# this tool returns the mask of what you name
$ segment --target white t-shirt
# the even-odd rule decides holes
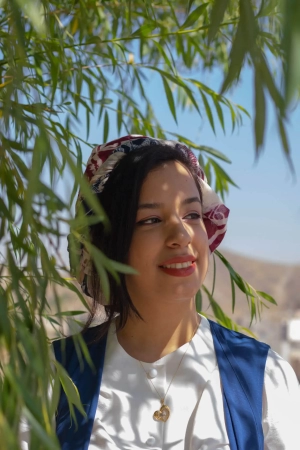
[[[167,422],[158,422],[153,419],[153,413],[160,408],[159,398],[140,363],[126,353],[119,343],[113,327],[109,331],[104,365],[104,369],[99,398],[89,450],[143,449],[162,450],[226,450],[230,449],[225,423],[220,378],[212,337],[208,320],[201,315],[201,322],[197,331],[191,342],[153,363],[143,363],[145,370],[152,376],[151,380],[159,394],[163,397],[185,351],[186,353],[171,385],[165,401],[171,412]],[[300,393],[297,379],[290,365],[270,349],[266,364],[263,400],[263,427],[265,438],[265,450],[295,450],[300,447]]]
[[[225,424],[220,377],[212,337],[208,320],[201,315],[201,322],[197,331],[191,342],[153,363],[143,363],[145,370],[137,360],[128,355],[118,342],[113,324],[109,330],[99,399],[90,442],[89,450],[139,450],[143,449],[160,450],[230,450]],[[265,374],[263,398],[263,428],[265,439],[264,450],[297,450],[300,446],[300,394],[299,385],[294,372],[290,365],[270,349],[267,360]],[[149,381],[151,375],[151,380],[159,394],[163,397],[185,351],[187,351],[172,382],[164,403],[170,408],[170,416],[166,423],[153,420],[153,413],[161,407],[158,395]],[[23,435],[23,449],[27,450],[26,439]]]

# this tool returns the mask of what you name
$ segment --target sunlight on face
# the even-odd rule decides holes
[[[199,289],[207,273],[209,252],[207,234],[202,218],[202,209],[199,192],[191,174],[181,163],[170,161],[150,172],[143,183],[140,195],[135,228],[128,257],[128,264],[133,266],[140,274],[126,277],[127,288],[130,296],[137,308],[141,302],[177,302],[191,299]]]

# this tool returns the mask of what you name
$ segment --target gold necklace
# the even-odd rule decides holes
[[[147,377],[149,383],[151,387],[151,384],[157,394],[160,401],[161,405],[160,409],[155,411],[153,414],[153,419],[156,421],[160,421],[165,422],[169,419],[170,415],[171,412],[169,406],[165,405],[165,400],[171,385],[176,375],[184,357],[186,354],[190,344],[194,336],[199,325],[199,323],[198,322],[189,341],[186,349],[182,356],[175,372],[170,382],[166,391],[166,392],[162,398],[153,383],[151,379],[148,378],[148,375],[141,361],[139,361]]]

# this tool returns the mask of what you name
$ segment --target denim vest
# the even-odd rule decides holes
[[[223,398],[226,427],[231,450],[264,450],[264,439],[262,427],[262,398],[265,367],[269,346],[240,333],[229,330],[209,320],[223,391]],[[67,400],[63,389],[61,393],[56,418],[56,431],[62,450],[88,450],[98,401],[103,370],[107,336],[97,342],[93,342],[93,338],[101,325],[90,329],[82,335],[88,345],[91,358],[94,365],[92,369],[84,359],[79,361],[72,337],[53,342],[56,359],[65,367],[69,375],[77,387],[86,413],[86,418],[76,409],[77,426],[71,418]]]

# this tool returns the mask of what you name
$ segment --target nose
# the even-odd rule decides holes
[[[184,247],[188,246],[191,242],[191,231],[188,226],[181,221],[182,220],[177,219],[176,221],[174,220],[169,226],[167,231],[167,235],[166,242],[167,246],[174,248],[179,247]]]

